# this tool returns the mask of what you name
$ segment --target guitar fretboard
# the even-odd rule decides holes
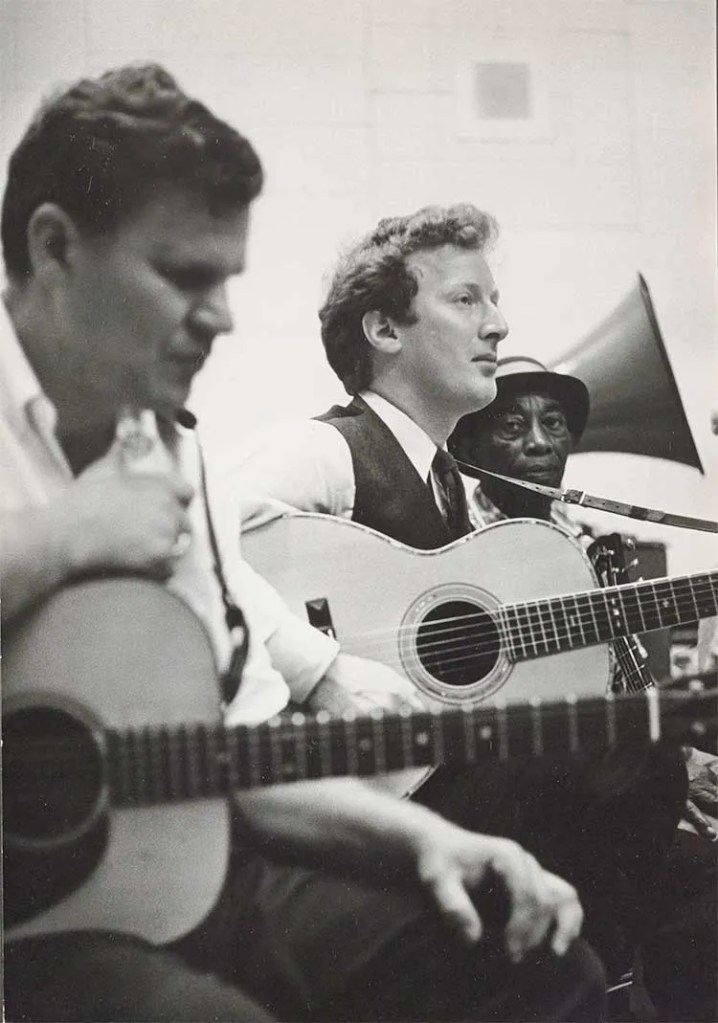
[[[660,694],[655,689],[647,694],[590,700],[485,707],[336,718],[326,716],[277,718],[263,725],[230,728],[210,726],[112,731],[105,732],[107,769],[112,803],[122,806],[200,798],[223,794],[233,789],[274,783],[346,775],[366,776],[404,768],[445,762],[468,763],[490,756],[505,758],[521,754],[600,749],[627,735],[654,740],[661,736],[683,739],[692,727],[701,727],[700,703],[712,694],[696,697],[681,693]],[[676,717],[662,712],[677,705],[688,712]],[[697,715],[695,722],[689,717],[694,707]]]
[[[718,573],[702,573],[694,575],[610,587],[599,590],[504,606],[500,612],[505,625],[511,660],[520,661],[611,641],[635,633],[648,632],[698,620],[718,613]]]

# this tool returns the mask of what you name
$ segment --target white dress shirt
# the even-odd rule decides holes
[[[352,519],[355,500],[355,480],[351,452],[343,435],[329,423],[313,420],[293,420],[279,423],[257,432],[240,446],[228,478],[241,497],[242,530],[252,529],[289,510],[300,510],[327,514],[346,519]],[[423,480],[429,479],[436,446],[430,437],[404,412],[376,393],[367,390],[360,395],[392,433]],[[432,473],[431,479],[437,506],[442,508]]]
[[[290,697],[301,703],[335,659],[339,645],[293,615],[273,589],[239,557],[238,501],[217,500],[219,488],[208,472],[208,484],[214,524],[226,579],[233,597],[244,611],[250,630],[250,648],[240,690],[227,711],[228,723],[263,721],[285,707]],[[42,388],[16,337],[4,304],[0,304],[0,513],[4,515],[47,504],[73,483],[73,475],[55,435],[56,411]],[[198,446],[192,431],[178,427],[178,443],[172,455],[182,476],[196,488],[189,510],[193,540],[166,585],[192,608],[208,630],[219,672],[226,667],[231,648],[219,586],[215,578],[204,504],[201,495]],[[117,459],[107,455],[107,471],[118,471]],[[98,471],[98,462],[90,470]]]

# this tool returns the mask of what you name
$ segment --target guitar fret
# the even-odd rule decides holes
[[[656,594],[657,604],[662,627],[672,626],[678,623],[680,619],[676,612],[671,580],[662,580],[654,583],[654,591]]]
[[[594,603],[590,598],[590,593],[578,598],[576,602],[583,621],[586,622],[584,614],[585,608],[589,610],[590,619],[586,624],[592,626],[592,637],[591,642],[599,642],[603,637],[600,629],[595,607]]]
[[[298,712],[294,712],[291,717],[292,731],[292,744],[294,760],[296,765],[295,773],[297,778],[303,779],[308,777],[307,754],[307,742],[306,719],[303,713]]]
[[[329,726],[330,716],[325,712],[320,712],[317,716],[317,727],[319,758],[320,772],[320,777],[324,778],[331,775],[331,748]]]
[[[592,606],[599,636],[603,641],[615,639],[617,634],[614,622],[613,614],[607,590],[600,590],[593,593],[588,593],[588,599]]]
[[[244,775],[240,768],[240,748],[239,729],[234,726],[225,730],[226,777],[227,781],[228,792],[241,787]],[[242,749],[246,749],[246,743],[242,745]]]
[[[374,728],[374,723],[371,717],[359,717],[354,724],[354,730],[356,738],[357,762],[357,773],[361,776],[376,774],[376,762]]]
[[[628,588],[620,591],[621,605],[626,635],[645,629],[645,623],[641,608],[641,603],[635,589]]]
[[[534,645],[537,656],[549,652],[549,648],[540,609],[539,602],[531,602],[527,607],[530,622],[534,636]]]
[[[134,778],[135,786],[135,798],[138,803],[143,804],[147,802],[148,783],[148,761],[147,728],[141,728],[135,732],[135,739],[136,743],[135,752],[135,774]]]
[[[347,756],[345,742],[345,722],[340,718],[334,719],[329,723],[330,736],[330,750],[331,754],[330,765],[330,775],[347,775]]]
[[[436,758],[433,754],[433,733],[430,724],[430,718],[429,711],[417,714],[413,714],[411,719],[412,737],[412,748],[415,762],[421,764],[435,762]]]
[[[553,626],[553,631],[556,643],[556,651],[573,647],[572,637],[570,631],[565,608],[562,601],[559,599],[548,602]]]
[[[401,740],[401,750],[402,758],[401,767],[407,767],[412,765],[414,761],[413,750],[413,735],[411,727],[411,711],[407,708],[402,707],[399,712],[400,716]]]
[[[432,745],[437,763],[442,763],[445,759],[444,734],[440,712],[431,712],[431,725]]]
[[[278,717],[274,717],[267,722],[268,727],[267,733],[269,760],[269,771],[266,780],[269,783],[282,779],[283,775],[283,757],[281,735],[279,728],[281,722]]]
[[[166,739],[166,745],[165,749],[167,766],[168,788],[169,796],[172,801],[176,801],[182,798],[181,773],[179,761],[179,749],[177,739],[177,732],[173,729],[167,729],[165,733]]]
[[[562,604],[566,612],[565,619],[572,646],[581,645],[586,645],[587,638],[583,620],[575,597],[569,597],[561,598]],[[575,640],[578,635],[578,641]]]
[[[386,750],[384,742],[384,734],[381,725],[381,718],[382,716],[380,711],[372,711],[370,718],[372,731],[373,743],[374,761],[375,767],[378,773],[386,773],[387,768],[386,757]]]
[[[535,697],[530,700],[531,706],[532,751],[534,756],[542,756],[544,752],[543,726],[543,721],[541,711],[541,701],[539,697]]]
[[[510,659],[514,661],[528,659],[529,655],[526,643],[526,631],[522,626],[518,615],[519,607],[507,606],[497,616],[502,638],[508,650]]]
[[[518,605],[516,608],[516,614],[518,622],[519,632],[523,637],[523,641],[526,648],[526,658],[537,656],[539,651],[536,642],[534,631],[532,626],[528,605]]]
[[[354,711],[348,710],[343,715],[344,736],[346,747],[346,766],[348,775],[354,776],[360,773],[358,751],[358,738],[356,726],[356,715]]]
[[[699,578],[702,586],[702,592],[700,596],[699,605],[703,617],[718,613],[718,582],[713,575],[706,575]],[[692,588],[693,592],[696,593],[697,583]],[[706,584],[708,588],[706,592]]]
[[[247,754],[247,765],[248,769],[247,778],[250,786],[254,786],[259,785],[262,777],[261,760],[261,737],[266,729],[265,725],[263,729],[251,730],[243,730],[243,736],[246,742]]]
[[[498,737],[498,756],[500,760],[504,760],[508,759],[509,753],[509,743],[507,713],[506,708],[504,704],[496,703],[495,708]]]
[[[222,752],[218,730],[214,728],[208,728],[204,730],[203,737],[205,741],[205,764],[206,770],[204,791],[208,794],[220,794],[223,790],[224,772],[222,766]]]

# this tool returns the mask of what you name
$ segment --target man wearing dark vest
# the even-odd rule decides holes
[[[233,479],[243,496],[243,530],[249,530],[288,508],[329,514],[365,525],[416,548],[432,551],[471,531],[465,498],[445,445],[460,418],[486,406],[495,398],[497,350],[508,331],[486,253],[497,232],[494,219],[469,204],[445,208],[429,207],[409,216],[386,219],[341,259],[320,314],[325,355],[353,400],[307,422],[280,424],[258,435],[238,453]],[[481,771],[438,769],[411,797],[467,827],[512,836],[577,885],[586,912],[587,932],[607,962],[609,977],[620,969],[644,927],[652,885],[658,883],[686,789],[685,767],[674,752],[645,748],[637,758],[620,751],[608,758],[605,773],[585,758],[482,764]],[[637,767],[647,777],[652,795],[647,799],[643,784],[624,786],[616,780],[632,777]],[[351,704],[357,694],[337,693],[331,709]]]

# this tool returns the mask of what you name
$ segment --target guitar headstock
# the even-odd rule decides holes
[[[628,567],[626,563],[625,550],[628,542],[618,533],[613,533],[600,536],[588,547],[588,552],[601,585],[605,587],[629,582]]]

